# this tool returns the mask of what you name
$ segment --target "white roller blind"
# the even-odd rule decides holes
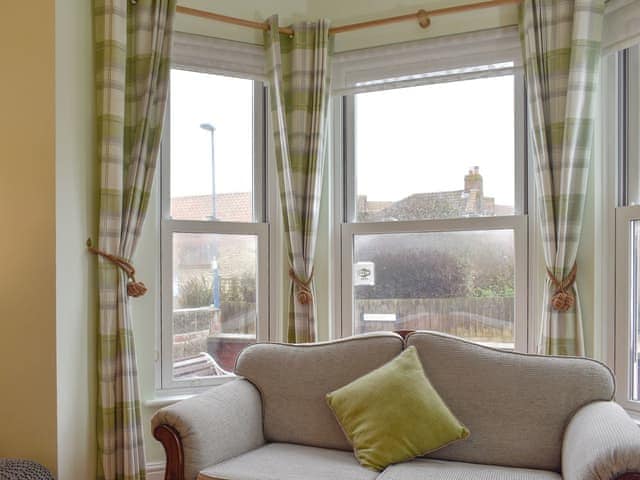
[[[190,70],[200,71],[204,73],[212,73],[223,74],[264,81],[266,78],[264,68],[264,50],[262,46],[184,33],[176,33],[174,37],[174,44],[172,58],[172,67],[188,66]]]
[[[517,27],[502,28],[442,37],[373,48],[339,53],[334,56],[333,94],[339,95],[436,82],[454,81],[463,75],[466,79],[494,74],[498,71],[505,73],[510,73],[521,66],[521,47]]]
[[[609,53],[623,49],[631,46],[640,43],[640,0],[610,0],[607,4],[605,12],[605,17],[603,35],[603,47],[604,53]]]

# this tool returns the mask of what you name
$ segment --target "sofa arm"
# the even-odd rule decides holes
[[[598,401],[584,406],[574,415],[565,431],[562,450],[562,475],[564,480],[640,480],[640,428],[616,402]]]
[[[195,480],[199,472],[206,467],[256,448],[264,444],[261,399],[259,393],[251,383],[243,379],[237,379],[211,389],[199,395],[164,408],[155,413],[151,421],[154,435],[163,445],[167,458],[165,480]]]

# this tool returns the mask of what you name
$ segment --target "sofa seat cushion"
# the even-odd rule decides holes
[[[379,475],[377,480],[561,480],[560,474],[547,471],[505,467],[428,459],[417,459],[412,461],[390,466]]]
[[[207,468],[200,472],[197,480],[350,480],[373,480],[377,478],[378,473],[362,467],[355,458],[352,452],[341,451],[283,443],[272,443]]]

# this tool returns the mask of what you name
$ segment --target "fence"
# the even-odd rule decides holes
[[[217,309],[212,306],[197,308],[177,309],[173,311],[173,359],[177,360],[208,351],[207,337],[237,335],[235,336],[255,336],[256,330],[256,303],[242,302],[224,302],[221,309]]]
[[[465,297],[459,298],[410,299],[355,299],[354,306],[357,333],[361,333],[379,330],[434,330],[480,341],[487,341],[499,343],[509,343],[514,341],[514,297]],[[385,314],[395,316],[395,320],[364,320],[367,314]]]

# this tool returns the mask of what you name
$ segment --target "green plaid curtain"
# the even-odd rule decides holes
[[[169,64],[175,0],[94,0],[94,20],[96,67],[96,102],[98,157],[101,173],[100,190],[99,245],[100,250],[128,259],[133,255],[146,212],[158,156],[168,88]],[[127,289],[127,279],[124,273],[100,257],[99,262],[98,401],[97,409],[98,478],[108,480],[136,480],[145,478],[145,467],[136,362]]]
[[[600,47],[604,5],[604,0],[525,0],[522,6],[520,27],[524,53],[530,125],[530,137],[534,166],[537,201],[546,265],[557,280],[566,279],[575,265],[581,231],[589,168],[592,153],[597,81],[600,64]],[[557,290],[548,277],[544,294],[544,308],[538,349],[541,354],[584,355],[583,328],[577,287],[574,283],[567,292],[575,297],[575,304],[566,311],[555,310],[550,301]]]
[[[314,261],[316,246],[323,173],[327,146],[329,90],[329,21],[323,20],[293,25],[293,37],[279,34],[277,15],[269,19],[270,30],[264,34],[268,74],[270,81],[270,98],[280,196],[292,283],[290,294],[288,325],[288,341],[298,343],[316,341],[316,309],[313,282]]]

